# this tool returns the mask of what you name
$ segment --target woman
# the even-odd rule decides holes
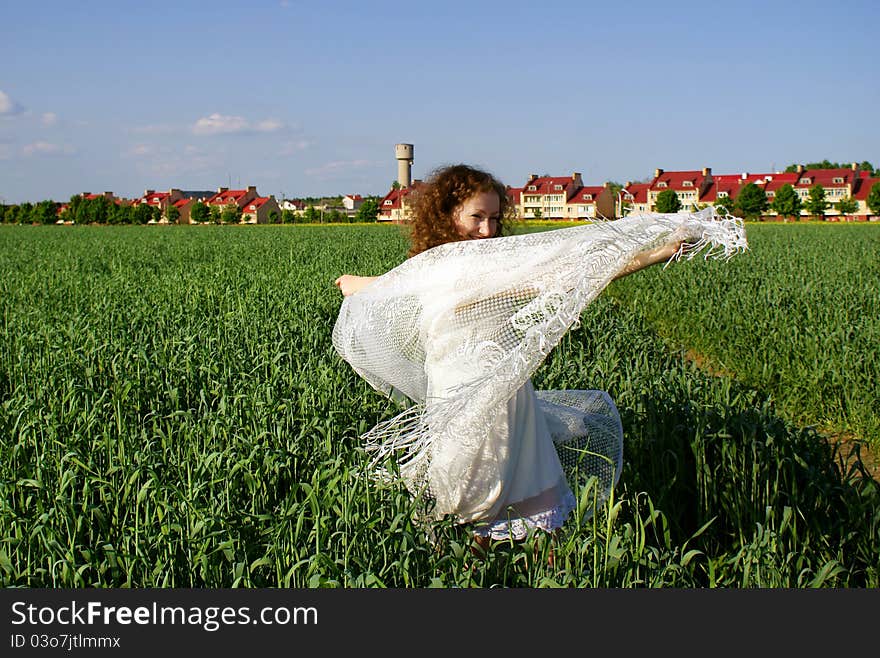
[[[487,172],[462,164],[437,170],[423,187],[414,192],[409,260],[379,278],[342,274],[335,282],[345,297],[332,337],[339,353],[379,391],[417,403],[402,414],[376,427],[364,437],[377,454],[375,464],[391,453],[397,455],[401,476],[413,494],[425,494],[432,501],[434,518],[450,514],[460,523],[471,523],[478,543],[485,548],[490,539],[521,539],[532,529],[552,532],[560,528],[577,504],[569,481],[599,477],[594,503],[601,502],[619,477],[622,454],[622,426],[611,397],[601,391],[535,391],[529,377],[592,299],[612,280],[682,254],[686,238],[697,246],[722,245],[728,254],[746,245],[740,222],[719,227],[708,215],[655,215],[519,236],[503,236],[507,199],[505,187]]]

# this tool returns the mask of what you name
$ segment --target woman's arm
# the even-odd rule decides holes
[[[334,283],[340,290],[344,296],[348,296],[357,292],[368,285],[378,277],[367,277],[345,274],[337,278]]]
[[[657,248],[643,251],[636,255],[627,265],[623,270],[614,277],[614,280],[618,279],[641,270],[651,265],[668,261],[673,255],[679,251],[682,241],[676,241]]]

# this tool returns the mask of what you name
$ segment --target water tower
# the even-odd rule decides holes
[[[411,186],[411,170],[413,162],[413,158],[414,148],[412,144],[398,144],[395,146],[396,158],[398,162],[398,174],[397,179],[400,186],[404,188]]]

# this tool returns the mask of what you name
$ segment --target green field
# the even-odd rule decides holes
[[[334,352],[329,335],[342,299],[332,282],[339,273],[378,274],[403,260],[406,244],[394,226],[0,227],[0,581],[4,586],[95,587],[537,586],[686,587],[877,587],[880,583],[880,490],[862,466],[823,438],[827,432],[879,445],[878,396],[880,317],[880,225],[748,225],[751,251],[726,262],[698,260],[657,267],[616,282],[592,305],[532,379],[536,388],[601,388],[609,391],[621,410],[626,439],[624,471],[612,502],[584,524],[572,520],[556,543],[554,565],[547,564],[548,540],[542,536],[495,551],[482,562],[470,555],[468,531],[446,522],[435,524],[433,541],[413,522],[410,498],[400,486],[368,481],[357,435],[400,410],[368,387]]]

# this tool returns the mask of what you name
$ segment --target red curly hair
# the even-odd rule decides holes
[[[483,192],[495,192],[499,199],[500,214],[496,236],[500,236],[505,223],[509,202],[505,186],[497,179],[487,172],[464,164],[456,164],[437,169],[432,173],[427,182],[412,190],[409,196],[412,204],[412,220],[409,226],[409,236],[411,247],[408,255],[412,257],[426,250],[441,244],[469,239],[460,235],[456,229],[454,221],[454,212],[473,195]]]

